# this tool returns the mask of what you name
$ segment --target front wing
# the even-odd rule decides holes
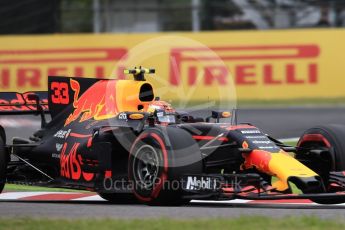
[[[329,200],[330,199],[340,200],[345,203],[345,172],[331,172],[329,180],[330,184],[326,191],[321,193],[293,194],[290,189],[284,192],[277,191],[257,174],[253,173],[243,174],[212,174],[190,175],[186,175],[181,178],[181,182],[182,188],[185,193],[185,198],[188,199],[211,200],[230,200],[235,199],[258,200],[270,200],[293,199]]]

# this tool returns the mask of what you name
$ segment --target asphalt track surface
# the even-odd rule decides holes
[[[288,204],[284,205],[278,204],[231,204],[203,203],[191,204],[180,207],[154,207],[138,204],[119,205],[106,203],[99,201],[56,201],[40,202],[22,201],[4,202],[0,201],[0,217],[31,217],[38,218],[42,217],[55,218],[119,218],[123,219],[152,218],[174,218],[178,219],[199,218],[232,218],[245,215],[254,216],[282,217],[291,216],[313,215],[322,218],[343,220],[345,216],[345,207],[333,205],[300,205]]]
[[[46,201],[42,202],[36,201],[0,201],[0,217],[38,217],[61,218],[101,218],[105,217],[114,218],[157,218],[161,217],[176,218],[235,217],[243,215],[259,215],[275,217],[311,215],[317,216],[323,218],[344,219],[345,215],[345,206],[331,205],[275,204],[226,203],[195,203],[180,207],[151,207],[137,204],[123,205],[108,204],[100,201]],[[243,109],[239,111],[239,122],[249,122],[257,126],[267,133],[277,138],[287,138],[300,136],[303,131],[308,128],[319,124],[336,123],[345,124],[345,108],[331,108],[295,108],[273,109]],[[26,137],[31,134],[34,129],[39,127],[39,122],[32,123],[32,116],[23,116],[19,122],[20,126],[11,124],[9,120],[15,118],[5,117],[1,118],[0,123],[5,124],[8,137],[17,136]],[[205,111],[201,111],[200,114],[205,116]],[[29,123],[33,127],[26,127]]]

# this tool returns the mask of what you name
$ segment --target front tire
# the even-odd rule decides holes
[[[310,168],[318,173],[322,177],[326,187],[328,186],[328,175],[330,171],[345,171],[345,126],[338,124],[332,124],[330,125],[322,125],[309,129],[303,133],[297,145],[299,147],[311,149],[326,150],[331,154],[326,156],[322,156],[321,161],[319,160],[310,159],[308,156],[302,153],[296,155],[296,158],[307,165]],[[345,198],[318,198],[313,200],[314,202],[322,204],[332,204],[343,203],[345,202]]]
[[[198,144],[192,139],[191,135],[184,130],[174,127],[167,127],[163,128],[152,128],[144,131],[136,140],[131,148],[129,160],[129,177],[133,185],[133,190],[136,197],[143,203],[150,205],[181,205],[189,202],[189,200],[183,199],[183,192],[181,186],[181,176],[188,174],[201,174],[203,169],[200,150]]]

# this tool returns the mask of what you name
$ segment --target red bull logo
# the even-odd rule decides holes
[[[244,166],[246,169],[255,167],[256,168],[260,171],[266,173],[270,173],[269,165],[271,158],[271,153],[265,151],[259,150],[253,150],[251,153],[247,154],[243,154],[243,155],[245,159]]]
[[[78,81],[70,79],[70,86],[74,93],[74,99],[73,104],[74,110],[68,117],[65,122],[65,126],[76,120],[80,117],[79,122],[83,122],[92,118],[96,120],[100,120],[110,118],[115,116],[118,114],[118,110],[116,100],[116,80],[102,80],[98,81],[88,89],[80,96],[80,85]]]

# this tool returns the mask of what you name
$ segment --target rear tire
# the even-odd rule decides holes
[[[189,174],[201,174],[203,169],[200,149],[198,145],[188,132],[184,130],[174,127],[167,127],[163,129],[154,128],[146,130],[138,137],[131,148],[129,160],[129,177],[133,185],[133,190],[136,197],[143,203],[150,205],[171,205],[175,206],[185,204],[190,201],[183,198],[183,193],[180,180],[182,175]]]
[[[307,130],[301,137],[297,145],[297,146],[302,147],[314,149],[322,149],[329,150],[330,154],[326,159],[324,164],[320,166],[320,162],[316,167],[312,162],[312,159],[310,159],[311,165],[306,165],[320,174],[323,178],[324,182],[328,182],[328,173],[331,171],[345,171],[345,126],[337,124],[332,124],[330,125],[321,125]],[[343,203],[345,202],[345,198],[320,198],[316,199],[313,199],[314,202],[322,204],[332,204]],[[297,154],[296,158],[300,160],[306,160],[306,162],[309,162],[305,155],[301,154]],[[329,185],[325,184],[326,188]]]
[[[98,193],[99,196],[104,199],[111,203],[116,204],[134,204],[138,203],[138,201],[134,195],[135,194],[123,193]]]
[[[0,193],[1,193],[5,185],[6,181],[6,174],[7,164],[8,158],[7,160],[7,155],[4,142],[2,138],[0,136]]]

